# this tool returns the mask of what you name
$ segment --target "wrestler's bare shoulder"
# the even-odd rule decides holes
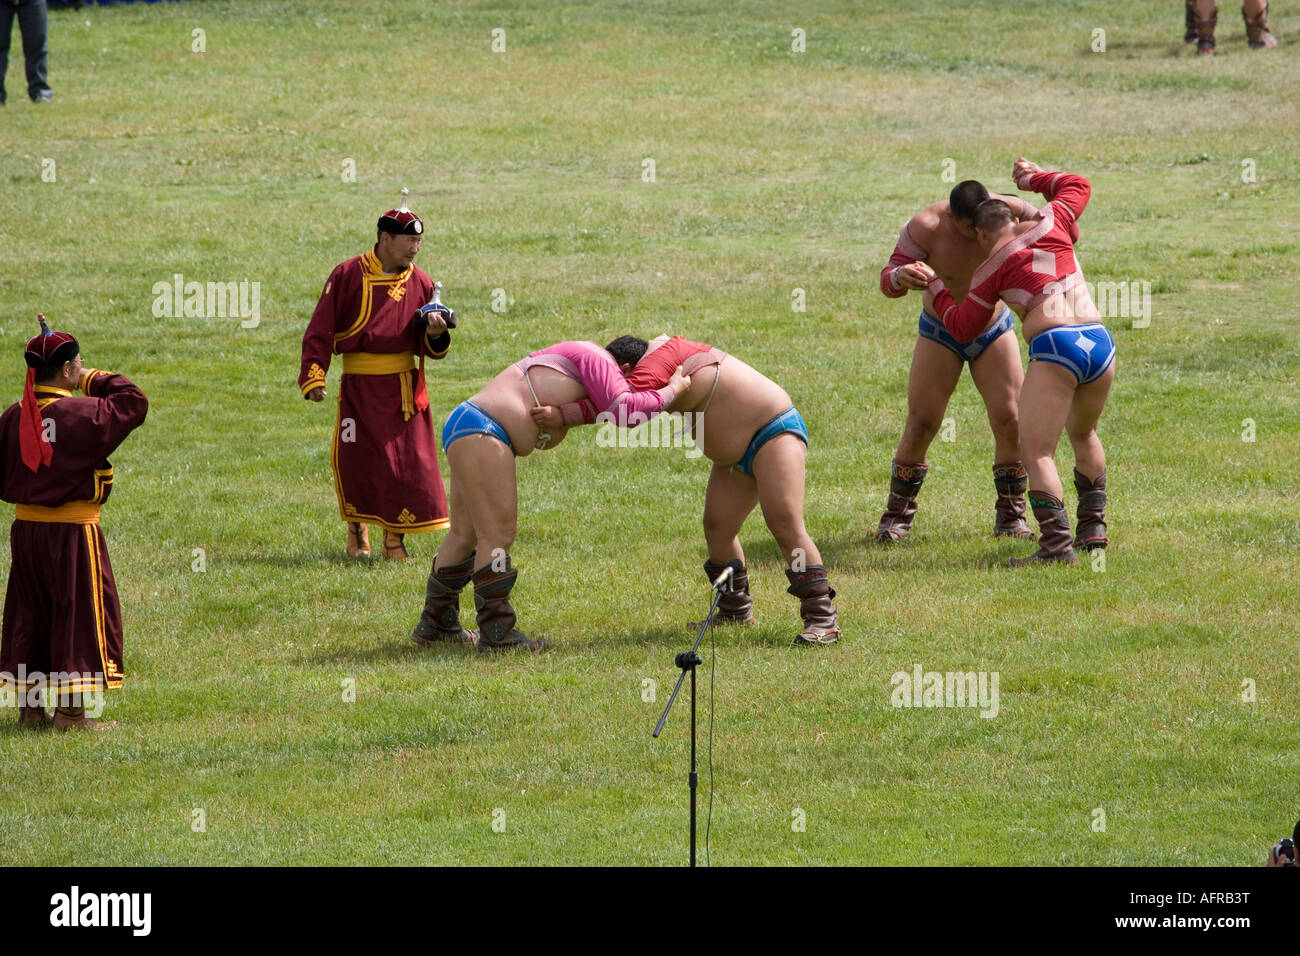
[[[933,236],[941,229],[948,206],[948,200],[942,200],[923,209],[912,217],[906,227],[913,240],[919,243],[924,239]]]
[[[1018,218],[1025,221],[1039,219],[1039,214],[1035,206],[1018,196],[990,193],[988,197],[992,200],[998,200],[1007,204]]]

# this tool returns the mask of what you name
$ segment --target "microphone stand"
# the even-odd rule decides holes
[[[696,848],[698,776],[696,762],[697,721],[696,716],[696,666],[703,663],[697,652],[706,631],[710,626],[722,594],[731,591],[731,573],[725,573],[713,585],[715,594],[708,614],[701,625],[699,633],[691,650],[675,655],[675,664],[681,673],[664,710],[652,734],[652,738],[659,738],[670,711],[682,686],[688,670],[691,678],[690,753],[690,769],[688,777],[688,784],[690,795],[690,820],[689,824],[690,868],[696,867]]]

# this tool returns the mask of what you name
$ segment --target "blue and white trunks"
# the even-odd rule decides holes
[[[1103,375],[1113,362],[1115,355],[1115,346],[1113,338],[1104,326],[1098,323],[1077,326],[1063,326],[1050,329],[1036,336],[1029,344],[1029,359],[1052,362],[1064,366],[1072,372],[1080,385],[1090,383]]]
[[[745,475],[752,476],[754,458],[762,446],[779,435],[788,432],[796,435],[807,447],[808,437],[805,422],[795,408],[791,408],[773,418],[756,433],[743,456],[733,467]]]
[[[493,418],[469,400],[463,402],[455,408],[445,423],[441,436],[444,453],[448,450],[450,445],[458,439],[467,435],[478,434],[488,435],[501,441],[514,452],[513,446],[504,428]]]
[[[958,342],[946,329],[940,320],[923,309],[920,315],[918,325],[918,334],[942,345],[954,352],[965,361],[974,361],[998,337],[1014,328],[1015,315],[1009,308],[1004,306],[1003,310],[991,326],[973,341],[965,343]]]

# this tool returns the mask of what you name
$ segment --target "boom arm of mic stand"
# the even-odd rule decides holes
[[[715,595],[708,614],[702,623],[695,642],[691,650],[677,655],[674,662],[681,672],[664,710],[652,734],[652,738],[658,738],[665,725],[667,718],[689,670],[702,662],[697,652],[719,602],[724,588],[715,589]]]

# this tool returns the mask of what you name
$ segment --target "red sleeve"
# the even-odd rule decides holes
[[[325,385],[334,343],[334,336],[338,329],[337,317],[341,299],[345,298],[345,263],[336,267],[329,277],[303,337],[299,379],[298,384],[303,395],[314,389]]]
[[[674,371],[682,363],[669,342],[646,354],[627,377],[628,386],[634,391],[643,391],[657,389],[665,386]]]
[[[929,284],[929,290],[934,298],[934,309],[953,338],[963,343],[972,341],[991,323],[999,296],[999,285],[1003,269],[999,269],[976,288],[970,289],[962,303],[958,305],[940,279],[936,278]]]
[[[1059,172],[1041,172],[1025,178],[1018,185],[1023,189],[1030,189],[1040,193],[1062,211],[1068,211],[1068,221],[1071,225],[1079,218],[1089,202],[1091,191],[1090,181],[1081,176]],[[1077,238],[1077,229],[1072,228],[1073,238]]]
[[[83,372],[81,387],[85,395],[99,400],[86,435],[76,435],[79,446],[94,445],[94,457],[106,458],[119,446],[132,431],[144,422],[148,408],[147,398],[139,388],[123,375],[86,368]]]
[[[928,257],[928,251],[915,242],[911,237],[908,228],[909,223],[901,230],[898,242],[887,264],[881,272],[880,287],[883,294],[891,299],[905,296],[908,290],[894,285],[893,278],[895,270],[904,265],[917,261],[925,261]]]

